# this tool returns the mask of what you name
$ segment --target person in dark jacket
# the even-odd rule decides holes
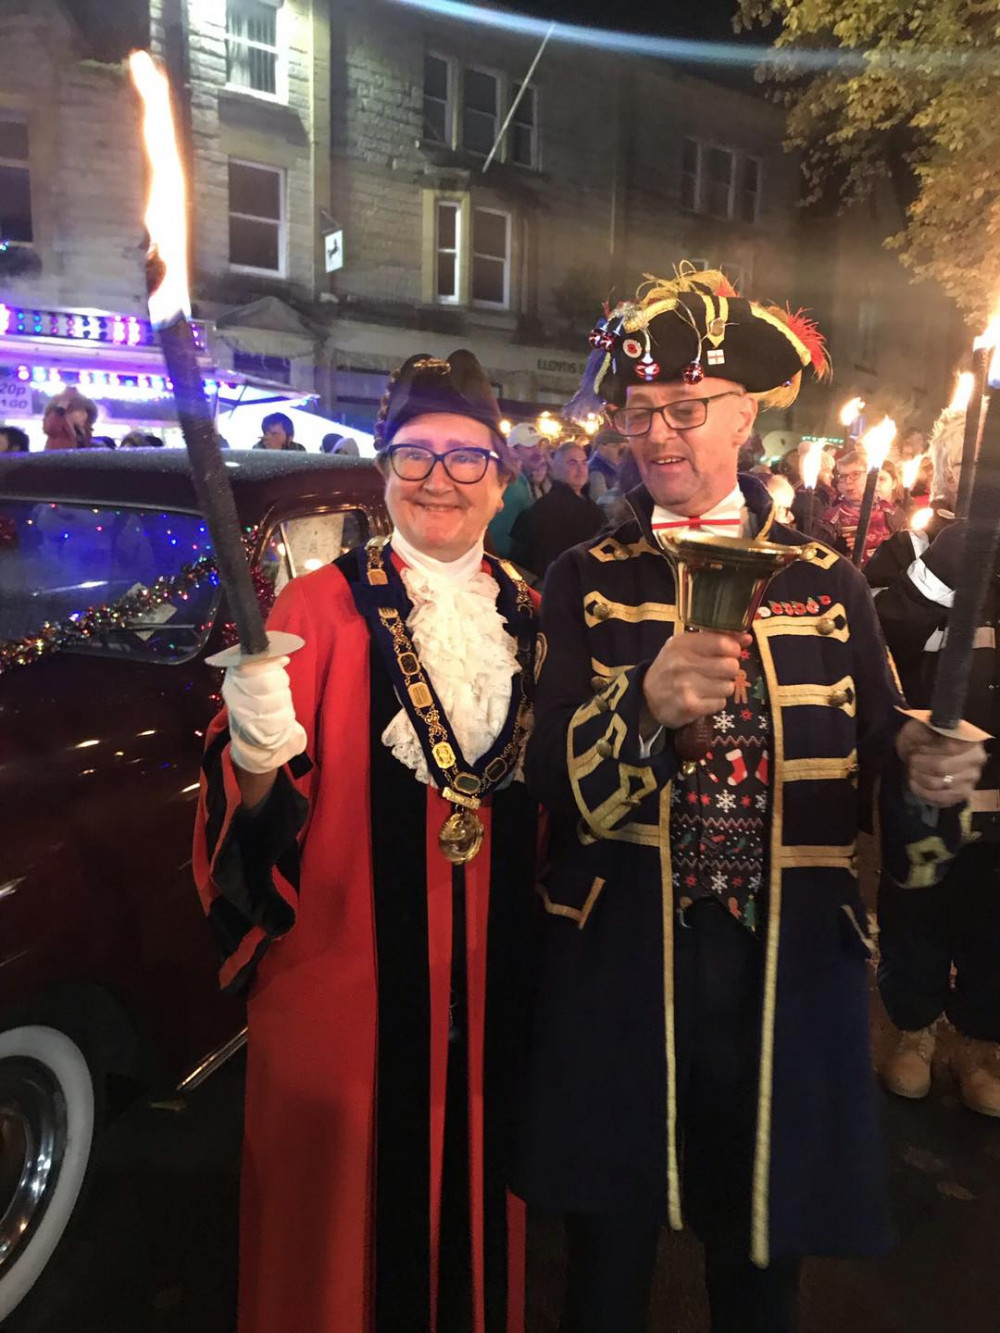
[[[531,1205],[566,1215],[570,1250],[565,1333],[643,1333],[660,1223],[680,1230],[685,1214],[705,1243],[707,1285],[714,1333],[787,1333],[794,1328],[800,1256],[879,1252],[891,1240],[869,1047],[867,958],[872,947],[855,870],[858,763],[881,769],[885,788],[942,805],[937,831],[944,857],[959,841],[958,807],[979,776],[983,755],[904,719],[868,588],[850,561],[778,524],[758,479],[737,476],[737,456],[761,405],[788,405],[807,366],[826,367],[822,338],[806,319],[738,297],[721,273],[681,273],[650,284],[592,331],[593,356],[575,410],[595,410],[595,395],[630,441],[643,484],[630,494],[631,521],[563,554],[549,570],[543,601],[534,729],[525,763],[529,786],[550,812],[550,863],[539,887],[546,920],[513,1186]],[[672,536],[765,539],[802,552],[773,581],[749,634],[680,633],[674,574],[658,543]],[[702,762],[681,766],[677,730],[700,717],[709,719],[712,742]],[[900,850],[925,839],[929,828],[910,810],[910,827],[882,820]]]
[[[590,498],[598,503],[611,491],[617,496],[620,492],[618,484],[618,474],[621,461],[627,449],[627,442],[619,432],[607,427],[598,432],[592,442],[592,450],[588,464],[588,491]]]
[[[567,441],[554,450],[551,463],[551,489],[516,518],[511,535],[512,558],[542,579],[550,564],[565,550],[595,535],[605,524],[603,511],[587,494],[588,466],[585,452],[581,445]]]
[[[964,1105],[981,1114],[1000,1118],[1000,756],[995,739],[989,740],[987,764],[970,804],[977,841],[963,850],[942,883],[902,889],[885,873],[880,880],[878,904],[881,954],[878,985],[886,1008],[900,1035],[880,1071],[885,1087],[900,1096],[917,1100],[929,1094],[939,1018],[945,1013],[961,1037],[950,1061]],[[953,522],[965,413],[946,409],[932,432],[931,446],[935,462],[935,535],[915,532],[892,537],[882,563],[887,584],[876,600],[878,614],[907,695],[914,707],[930,707],[940,647],[962,566],[965,525]],[[993,737],[1000,736],[1000,695],[996,644],[1000,610],[1000,588],[994,577],[975,643],[967,709],[969,719]],[[900,563],[907,546],[911,558],[890,582],[891,562]]]
[[[294,440],[294,423],[285,413],[276,412],[266,415],[261,423],[262,438],[253,448],[258,449],[293,451],[305,451],[305,446]]]

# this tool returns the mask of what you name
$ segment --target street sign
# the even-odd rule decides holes
[[[325,262],[325,268],[327,273],[333,272],[342,269],[344,260],[343,230],[337,230],[324,234]]]

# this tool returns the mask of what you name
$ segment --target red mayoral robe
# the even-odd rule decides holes
[[[438,832],[452,808],[392,756],[380,736],[400,705],[352,592],[364,566],[364,552],[351,552],[336,564],[290,582],[276,602],[268,627],[298,633],[306,643],[288,665],[297,716],[309,735],[306,753],[283,768],[267,805],[253,817],[241,808],[224,710],[207,735],[194,864],[203,904],[225,957],[222,985],[248,991],[249,1033],[241,1226],[240,1333],[523,1333],[524,1209],[506,1190],[506,1147],[527,994],[538,810],[519,781],[493,794],[479,811],[486,839],[472,863],[454,868],[438,848]],[[490,560],[485,567],[497,579],[508,577]]]

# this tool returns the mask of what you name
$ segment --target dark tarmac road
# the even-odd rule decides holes
[[[58,1256],[40,1297],[4,1326],[11,1333],[230,1333],[234,1329],[238,1155],[243,1063],[238,1059],[176,1109],[135,1108],[110,1131],[82,1225]],[[806,1266],[801,1333],[1000,1333],[1000,1124],[968,1113],[959,1105],[947,1070],[940,1069],[931,1098],[919,1104],[884,1098],[901,1247],[891,1258],[876,1262],[814,1261]],[[708,1323],[700,1290],[700,1246],[686,1234],[663,1238],[651,1329],[658,1333],[705,1333]],[[530,1245],[530,1333],[555,1333],[561,1296],[562,1256],[559,1224],[535,1218]]]
[[[39,1289],[4,1326],[4,1333],[233,1333],[235,1328],[236,1232],[243,1062],[240,1056],[183,1102],[135,1106],[109,1130],[81,1223],[55,1258]],[[883,1096],[899,1245],[891,1257],[876,1261],[813,1260],[804,1269],[801,1333],[1000,1333],[1000,1121],[977,1116],[961,1107],[947,1065],[950,1033],[939,1039],[933,1093],[922,1103]],[[700,1246],[689,1233],[662,1238],[650,1333],[708,1333],[707,1314],[701,1290]],[[529,1235],[529,1333],[557,1333],[563,1276],[562,1228],[556,1220],[535,1217]],[[876,1061],[892,1037],[878,999],[873,997],[873,1032]],[[871,848],[861,848],[866,879],[871,882]]]

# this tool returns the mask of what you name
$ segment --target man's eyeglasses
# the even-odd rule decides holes
[[[455,483],[466,485],[474,484],[484,477],[491,461],[501,462],[499,455],[492,451],[473,447],[451,449],[439,454],[423,446],[402,444],[391,446],[386,450],[392,469],[399,478],[408,481],[422,481],[429,477],[437,463],[441,464],[448,477]]]
[[[607,412],[613,426],[623,435],[632,438],[649,434],[654,416],[658,416],[671,428],[676,431],[690,430],[702,425],[707,421],[709,403],[730,396],[743,397],[741,391],[726,391],[721,393],[701,398],[683,398],[655,407],[634,406],[608,407]]]
[[[866,472],[863,470],[853,470],[849,471],[839,471],[836,473],[837,479],[842,481],[847,480],[854,480],[866,477]]]

